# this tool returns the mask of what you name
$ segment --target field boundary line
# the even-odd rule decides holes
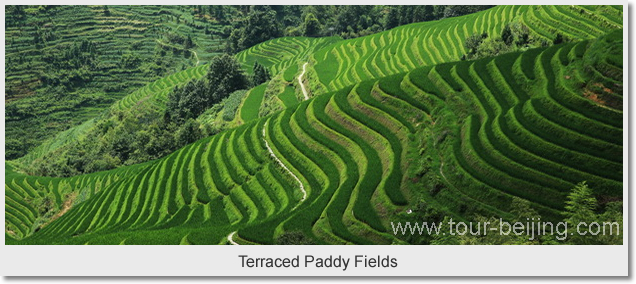
[[[268,121],[263,125],[262,135],[263,133],[263,140],[265,143],[265,145],[269,152],[271,157],[277,161],[279,165],[283,168],[298,182],[299,186],[300,189],[303,194],[303,196],[299,203],[293,208],[291,209],[293,210],[299,206],[302,202],[304,202],[307,196],[307,192],[304,188],[304,186],[298,177],[288,168],[282,162],[275,154],[272,149],[269,145],[267,140],[266,139],[266,129]]]
[[[297,78],[299,84],[300,84],[305,100],[307,100],[309,99],[306,88],[305,87],[302,81],[302,77],[303,77],[306,71],[306,67],[308,64],[308,62],[307,62],[303,64],[303,70],[301,73]]]
[[[227,236],[227,240],[231,243],[229,244],[236,245],[240,245],[233,240],[233,236],[238,232],[236,231],[235,231],[231,233]]]

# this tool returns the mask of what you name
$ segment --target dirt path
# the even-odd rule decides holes
[[[240,245],[233,240],[233,236],[238,232],[235,231],[231,233],[227,236],[227,240],[231,243],[229,244],[236,245]]]
[[[196,62],[195,66],[198,66],[200,62],[197,52],[193,50],[189,50],[194,54],[197,61]]]
[[[302,183],[298,177],[283,164],[281,160],[277,157],[276,156],[265,138],[265,133],[266,127],[268,122],[266,122],[263,127],[262,133],[263,135],[263,139],[268,150],[272,158],[276,160],[280,166],[286,170],[298,183],[300,189],[303,194],[303,196],[299,203],[295,206],[292,210],[294,209],[302,203],[306,198],[307,194]]]
[[[300,84],[303,94],[305,98],[305,100],[307,100],[309,99],[307,91],[302,81],[304,75],[306,71],[306,67],[308,64],[308,62],[305,62],[303,66],[303,70],[301,74],[299,75],[297,79],[299,84]]]

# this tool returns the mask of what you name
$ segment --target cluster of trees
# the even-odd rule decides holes
[[[240,51],[267,40],[283,36],[282,28],[277,18],[277,13],[268,6],[253,6],[248,14],[234,23],[233,28],[227,40],[227,47],[229,52],[236,52]]]
[[[183,35],[173,32],[168,32],[164,34],[164,36],[168,43],[172,45],[182,45],[184,50],[185,49],[190,49],[196,46],[196,45],[193,40],[191,35]]]
[[[408,217],[410,222],[423,222],[441,224],[440,232],[448,232],[444,235],[440,234],[404,235],[405,241],[414,244],[452,245],[526,245],[549,244],[597,245],[606,244],[622,244],[623,234],[623,201],[610,201],[600,205],[593,191],[585,182],[581,182],[573,188],[567,198],[563,220],[553,220],[553,234],[544,234],[540,235],[536,223],[540,220],[544,222],[549,221],[541,218],[541,215],[534,210],[529,202],[518,198],[514,198],[510,210],[514,218],[505,221],[511,225],[519,221],[525,226],[534,220],[535,226],[529,228],[520,235],[516,234],[512,231],[508,233],[490,232],[486,234],[473,234],[469,232],[454,235],[448,234],[450,217],[435,209],[427,206],[426,203],[420,203]],[[600,225],[614,223],[605,227],[605,234],[593,234],[596,227],[592,226],[592,234],[585,230],[585,235],[578,233],[576,228],[582,222],[589,224],[596,222]],[[476,223],[482,224],[481,231],[484,223],[489,222],[489,228],[500,227],[501,219],[477,215],[470,219],[474,225],[473,231],[477,231]],[[562,225],[557,228],[559,221],[567,225],[567,229]],[[535,230],[534,234],[527,230]]]
[[[252,84],[252,86],[257,86],[271,79],[271,77],[268,70],[262,65],[257,61],[256,61],[253,67]]]
[[[529,48],[549,46],[551,44],[558,44],[568,41],[559,32],[551,42],[541,39],[538,40],[530,35],[530,31],[528,27],[522,23],[518,22],[513,22],[504,27],[499,37],[491,37],[486,33],[478,34],[474,34],[467,38],[464,45],[468,53],[463,56],[462,60],[467,59],[469,60],[496,56],[502,54],[516,51],[525,50]]]
[[[188,82],[173,89],[169,95],[165,112],[159,113],[153,110],[151,106],[141,105],[133,112],[112,111],[107,117],[99,120],[91,134],[39,159],[27,172],[33,175],[66,177],[112,169],[120,166],[137,164],[162,157],[184,146],[214,133],[213,127],[204,127],[197,121],[198,117],[208,109],[234,94],[228,113],[235,112],[246,90],[254,84],[253,80],[262,80],[270,77],[266,69],[260,65],[255,65],[255,75],[251,78],[245,74],[237,60],[232,56],[225,54],[214,58],[205,77]],[[223,119],[232,119],[233,115],[225,117],[225,111]]]
[[[180,124],[189,119],[195,119],[208,108],[226,98],[233,92],[238,90],[245,89],[250,85],[248,79],[237,60],[228,54],[225,54],[214,58],[210,64],[208,73],[205,77],[195,81],[191,81],[181,87],[175,87],[169,95],[165,117],[166,122],[172,122]]]
[[[326,36],[339,36],[345,38],[351,38],[363,36],[389,29],[402,25],[417,22],[436,20],[444,18],[459,16],[476,12],[492,7],[487,5],[437,5],[415,6],[389,6],[357,5],[335,6],[322,5],[318,6],[239,6],[237,20],[231,23],[232,27],[227,29],[224,33],[228,38],[227,51],[233,53],[240,51],[267,40],[282,36],[307,36],[311,37]],[[231,13],[226,10],[215,10],[215,16],[221,19],[225,19],[224,13]]]
[[[384,28],[389,29],[402,25],[418,22],[431,21],[446,18],[460,16],[477,12],[493,7],[492,5],[437,5],[409,6],[400,5],[398,6],[389,6],[388,11],[385,17]]]
[[[45,71],[40,75],[40,79],[46,86],[50,87],[63,86],[65,90],[69,91],[90,81],[93,75],[94,71],[98,69],[100,62],[98,58],[99,54],[96,44],[91,41],[83,40],[83,41],[72,43],[70,47],[64,50],[55,50],[47,51],[42,55],[43,61],[47,63]]]

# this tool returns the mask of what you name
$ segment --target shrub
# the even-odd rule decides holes
[[[239,90],[232,93],[224,100],[223,109],[223,113],[222,118],[226,121],[232,121],[235,117],[237,110],[246,94],[248,90]]]

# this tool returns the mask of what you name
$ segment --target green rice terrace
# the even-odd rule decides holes
[[[156,159],[68,177],[27,175],[33,166],[110,131],[102,125],[122,120],[142,130],[152,117],[167,118],[176,92],[209,81],[214,59],[155,80],[114,102],[101,117],[93,118],[56,135],[18,160],[5,161],[5,244],[18,245],[47,244],[172,245],[343,244],[556,244],[546,239],[530,242],[517,239],[440,238],[436,236],[408,236],[393,233],[392,222],[439,222],[448,218],[470,221],[492,218],[514,221],[537,217],[555,222],[576,220],[581,215],[622,222],[623,173],[623,18],[621,6],[499,6],[462,16],[404,25],[386,31],[349,39],[337,37],[279,37],[248,48],[231,57],[253,82],[250,86],[232,94],[183,124],[196,124],[202,135],[177,150]],[[595,200],[585,212],[577,202],[580,188],[592,189],[586,200]],[[581,244],[595,241],[577,239],[557,244]],[[262,66],[267,72],[267,80],[257,81]],[[595,243],[614,244],[615,239],[601,239]],[[466,44],[476,38],[477,45]]]
[[[12,159],[23,156],[33,151],[47,139],[96,117],[115,102],[131,92],[154,80],[187,68],[206,63],[224,50],[223,30],[229,24],[210,17],[209,11],[185,6],[5,6],[6,21],[5,38],[5,58],[6,144],[5,158]]]

